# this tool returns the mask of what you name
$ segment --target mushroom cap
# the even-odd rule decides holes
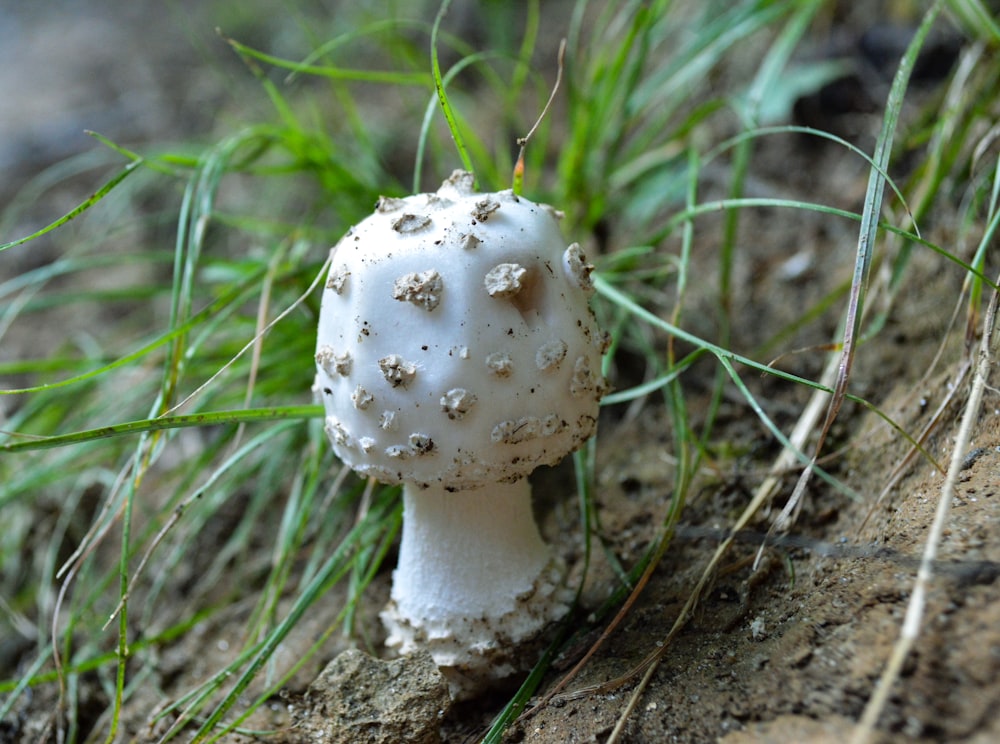
[[[540,464],[555,464],[594,433],[600,400],[607,387],[601,373],[601,356],[608,346],[589,306],[591,268],[578,245],[566,246],[554,210],[506,191],[484,194],[473,192],[471,174],[457,170],[436,193],[380,200],[375,212],[350,230],[335,247],[320,313],[315,390],[327,410],[326,428],[338,457],[356,471],[384,482],[438,483],[453,491],[522,478]]]

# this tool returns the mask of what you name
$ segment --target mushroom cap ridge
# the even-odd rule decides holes
[[[381,200],[376,212],[358,224],[335,246],[319,322],[316,389],[326,408],[327,429],[338,457],[355,470],[384,482],[438,483],[453,491],[522,478],[540,464],[554,464],[593,434],[605,383],[600,374],[603,337],[587,304],[591,289],[586,276],[580,277],[580,247],[565,244],[553,210],[507,191],[490,194],[473,193],[470,175],[457,171],[437,193]]]

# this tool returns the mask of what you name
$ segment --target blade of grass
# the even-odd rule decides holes
[[[415,156],[414,173],[411,189],[413,194],[420,193],[423,176],[423,166],[434,113],[437,108],[441,103],[441,97],[448,86],[458,74],[468,67],[496,57],[493,53],[484,52],[471,54],[464,57],[451,67],[438,84],[437,91],[428,102],[422,119],[417,141],[417,147]],[[463,162],[468,158],[466,153]]]
[[[442,0],[441,4],[433,25],[430,44],[431,50],[432,74],[439,101],[457,150],[462,161],[465,170],[471,173],[475,173],[470,157],[455,116],[446,93],[438,56],[437,42],[441,24],[451,4],[451,0]],[[478,182],[474,181],[474,188],[478,188]]]
[[[51,223],[29,235],[7,243],[0,244],[0,252],[25,244],[47,234],[71,221],[85,212],[98,203],[142,165],[144,161],[138,160],[128,164],[89,197],[64,215]]]
[[[110,425],[94,429],[66,434],[32,438],[31,440],[0,445],[0,452],[14,452],[61,447],[108,438],[126,436],[171,429],[193,427],[201,427],[224,424],[238,424],[272,420],[322,418],[323,414],[322,405],[298,405],[209,412],[159,417]]]
[[[753,128],[759,125],[759,115],[761,104],[769,89],[773,87],[787,64],[795,48],[820,6],[821,0],[800,3],[800,8],[785,25],[778,37],[770,47],[746,95],[746,99],[739,108],[740,116],[747,128]],[[721,345],[728,346],[732,301],[731,283],[739,226],[740,210],[728,210],[726,214],[719,260],[719,272],[718,287],[720,310],[719,315]],[[753,138],[744,138],[736,145],[733,158],[729,199],[742,198],[751,159]]]
[[[199,324],[216,316],[227,307],[231,307],[240,299],[248,297],[256,290],[256,276],[249,279],[237,288],[225,294],[192,316],[187,321],[168,331],[158,338],[135,351],[117,359],[110,363],[84,373],[41,385],[18,388],[0,389],[0,395],[10,395],[43,392],[92,380],[112,371],[120,368],[146,357],[152,352],[171,343],[175,343]]]
[[[901,59],[888,96],[881,129],[876,142],[873,159],[878,167],[871,170],[865,197],[851,289],[841,344],[842,351],[836,363],[836,381],[810,462],[800,476],[787,502],[772,524],[769,533],[786,529],[801,506],[802,498],[828,434],[847,396],[847,388],[859,339],[868,288],[869,273],[875,248],[886,179],[883,175],[888,166],[895,132],[912,71],[920,51],[941,9],[941,1],[937,0],[925,14],[921,24]]]
[[[291,75],[307,74],[333,80],[383,84],[395,86],[414,86],[423,87],[429,85],[433,79],[425,72],[382,71],[359,68],[346,68],[312,64],[284,59],[255,49],[228,37],[224,37],[227,43],[242,57],[266,63],[280,69],[290,70]]]
[[[371,541],[380,539],[387,522],[385,515],[399,504],[393,504],[395,493],[389,490],[380,502],[373,507],[364,520],[357,524],[326,562],[321,570],[303,590],[301,595],[289,610],[287,615],[262,643],[246,668],[234,684],[231,690],[204,721],[192,738],[192,744],[208,741],[216,741],[230,730],[234,724],[225,725],[216,731],[225,715],[237,701],[289,632],[324,589],[348,573],[352,562],[346,559],[349,552],[358,550]]]

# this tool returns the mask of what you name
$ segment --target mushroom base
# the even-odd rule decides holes
[[[404,486],[404,517],[399,557],[390,602],[381,615],[388,632],[386,645],[404,655],[422,647],[429,651],[448,681],[454,698],[469,698],[502,680],[526,670],[537,660],[545,629],[566,614],[571,593],[563,586],[563,563],[553,558],[540,535],[532,513],[530,486],[526,478],[516,482],[451,493],[438,486],[423,488],[408,484]]]

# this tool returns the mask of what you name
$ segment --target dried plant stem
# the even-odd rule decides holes
[[[756,490],[753,503],[769,503],[780,483],[783,476],[796,466],[799,460],[798,453],[806,451],[806,446],[830,400],[830,394],[825,390],[815,389],[789,437],[790,446],[784,447],[770,468],[766,477]],[[833,387],[840,369],[840,359],[836,356],[831,356],[819,382],[825,388]],[[763,554],[764,544],[762,544],[756,558],[754,566],[755,571]]]
[[[520,148],[514,171],[512,191],[516,194],[522,193],[524,170],[524,158],[526,146],[548,112],[560,87],[563,75],[567,42],[564,37],[559,44],[557,66],[557,75],[549,97],[541,113],[527,134],[523,137],[516,139]]]
[[[933,567],[948,517],[956,486],[971,439],[973,427],[979,415],[983,393],[986,387],[991,359],[990,351],[998,303],[998,293],[994,291],[984,322],[984,329],[970,393],[959,428],[949,466],[925,545],[917,575],[899,636],[884,670],[853,734],[851,744],[867,744],[873,740],[878,720],[887,703],[890,693],[915,642],[919,636],[926,604],[928,587],[933,577]]]
[[[297,309],[316,289],[327,274],[331,260],[332,253],[322,265],[307,289],[285,309],[269,322],[262,326],[258,316],[258,329],[254,336],[228,361],[217,370],[204,382],[176,405],[160,414],[161,418],[170,416],[178,411],[194,398],[207,389],[248,351],[253,349],[255,361],[252,370],[256,370],[256,361],[260,343],[267,332]],[[263,298],[261,308],[266,307],[269,298]]]

